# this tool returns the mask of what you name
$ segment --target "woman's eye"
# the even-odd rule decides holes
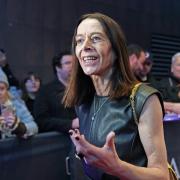
[[[78,38],[80,39],[76,39],[76,45],[80,45],[83,44],[84,41],[83,38]]]
[[[92,41],[94,42],[98,42],[101,41],[101,37],[97,36],[93,36],[95,37],[92,37]]]

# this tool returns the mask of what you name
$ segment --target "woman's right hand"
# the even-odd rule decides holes
[[[106,140],[106,141],[103,147],[100,148],[95,146],[96,145],[91,144],[85,139],[84,135],[81,135],[78,129],[74,129],[76,130],[70,130],[69,132],[71,136],[71,139],[76,147],[76,151],[78,155],[84,159],[85,163],[101,169],[109,174],[117,176],[116,175],[122,170],[116,167],[120,167],[121,161],[118,156],[116,151],[114,142],[115,134],[114,132],[111,132],[107,135]]]

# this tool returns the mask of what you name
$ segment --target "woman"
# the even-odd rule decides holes
[[[9,84],[6,76],[2,70],[0,69],[0,118],[0,130],[1,138],[11,137],[11,136],[15,135],[21,137],[26,138],[35,134],[38,132],[38,128],[32,116],[28,110],[27,109],[23,101],[10,95],[8,92]]]
[[[28,109],[31,113],[33,115],[34,115],[33,110],[34,102],[37,94],[39,90],[41,85],[41,81],[40,77],[35,74],[36,73],[31,72],[27,74],[29,75],[24,79],[23,86],[23,97],[22,97],[25,102]]]
[[[124,36],[118,24],[108,16],[98,13],[83,15],[78,23],[74,34],[72,46],[73,51],[77,59],[75,62],[70,81],[64,97],[65,106],[76,106],[77,115],[80,122],[80,131],[76,129],[69,131],[73,142],[75,144],[77,153],[81,156],[86,174],[92,179],[106,179],[110,180],[121,179],[130,179],[134,180],[147,179],[153,180],[158,179],[168,179],[166,149],[163,134],[162,118],[163,114],[158,92],[156,90],[152,91],[147,91],[146,95],[142,98],[143,105],[138,124],[136,124],[133,118],[132,109],[129,100],[129,96],[133,87],[137,83],[129,68],[127,51]],[[146,89],[151,88],[146,86]]]

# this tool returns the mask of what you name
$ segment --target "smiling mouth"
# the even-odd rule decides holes
[[[83,61],[86,63],[93,63],[96,59],[97,61],[97,57],[93,56],[85,56],[87,57],[83,57]]]

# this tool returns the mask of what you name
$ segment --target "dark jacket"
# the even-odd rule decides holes
[[[180,96],[179,98],[178,94],[180,91],[180,81],[173,76],[171,74],[169,77],[163,78],[157,85],[156,83],[156,88],[160,91],[163,97],[164,102],[165,101],[174,102],[180,102]]]
[[[42,87],[41,88],[38,94],[34,103],[34,112],[35,120],[37,123],[39,127],[39,131],[42,132],[52,131],[67,132],[71,127],[72,120],[76,117],[75,113],[74,108],[64,108],[63,104],[61,103],[65,88],[63,84],[57,79],[54,80],[54,81]]]
[[[31,113],[33,116],[34,118],[34,110],[33,112],[34,108],[34,105],[35,99],[31,99],[30,97],[25,98],[27,99],[22,99],[24,100],[26,105],[28,109]]]

